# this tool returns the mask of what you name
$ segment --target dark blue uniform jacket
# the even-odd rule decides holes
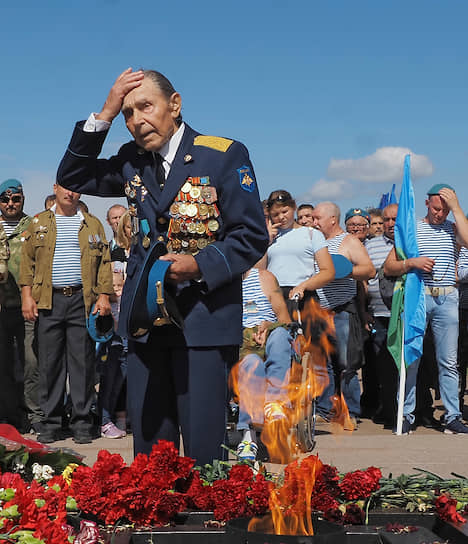
[[[198,145],[194,140],[199,134],[187,126],[162,192],[155,178],[155,165],[153,153],[142,150],[132,141],[122,146],[117,155],[107,159],[98,159],[107,132],[83,132],[84,122],[78,122],[68,148],[58,169],[57,182],[75,192],[106,197],[123,197],[126,183],[131,181],[137,174],[141,179],[141,186],[135,187],[136,196],[128,201],[136,206],[139,220],[149,220],[151,242],[166,234],[170,218],[169,209],[182,186],[189,177],[209,177],[210,185],[216,188],[219,229],[216,233],[216,241],[200,251],[195,257],[202,275],[203,282],[187,282],[178,286],[176,301],[184,320],[183,336],[172,326],[155,327],[152,333],[160,335],[162,343],[192,347],[234,345],[242,343],[241,326],[242,301],[241,296],[241,274],[254,265],[263,255],[267,248],[268,240],[264,217],[255,181],[248,185],[242,184],[242,172],[249,171],[252,179],[255,180],[247,149],[241,143],[234,141],[224,150],[208,145]],[[126,327],[132,292],[136,289],[137,273],[145,258],[146,251],[142,244],[143,233],[140,228],[137,245],[132,246],[127,268],[127,277],[122,298],[118,333],[127,337]]]

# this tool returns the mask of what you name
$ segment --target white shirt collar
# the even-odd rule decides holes
[[[177,131],[173,135],[168,142],[166,142],[158,152],[162,156],[163,160],[163,165],[167,174],[171,167],[173,162],[185,130],[185,123],[181,123],[181,124]]]

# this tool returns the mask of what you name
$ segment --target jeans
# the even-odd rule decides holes
[[[360,415],[360,397],[361,393],[360,386],[356,370],[349,368],[348,361],[349,320],[350,314],[346,311],[342,311],[334,314],[334,321],[336,333],[337,345],[337,352],[335,358],[341,377],[341,390],[349,411],[350,416],[357,417]]]
[[[237,430],[247,430],[252,423],[262,425],[264,420],[264,405],[270,402],[280,402],[287,403],[287,387],[288,383],[287,374],[290,368],[292,353],[290,332],[281,326],[271,332],[266,340],[265,353],[266,357],[264,362],[257,354],[248,354],[239,364],[239,416]]]
[[[126,378],[127,372],[127,339],[119,337],[115,335],[108,349],[106,362],[103,365],[103,372],[101,376],[99,400],[102,418],[101,425],[105,425],[113,420],[116,404]]]
[[[335,378],[332,361],[330,357],[327,360],[326,368],[328,376],[328,384],[320,396],[318,397],[316,409],[317,413],[318,414],[328,419],[331,415],[331,412],[333,407],[333,403],[332,399],[335,394]]]
[[[446,410],[445,422],[449,423],[462,415],[459,408],[458,390],[459,378],[457,364],[458,330],[459,313],[458,308],[458,291],[454,290],[447,295],[435,297],[426,294],[426,324],[431,323],[434,340],[436,356],[438,367],[440,392],[442,401]],[[403,414],[411,424],[414,420],[414,412],[416,401],[416,389],[417,371],[421,360],[417,360],[408,367],[406,377],[405,398]]]

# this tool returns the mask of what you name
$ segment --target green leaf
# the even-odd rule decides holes
[[[66,510],[69,511],[75,511],[78,509],[77,504],[75,498],[71,496],[67,496],[66,503]]]
[[[15,496],[16,491],[15,490],[11,488],[7,488],[0,492],[0,500],[7,501],[8,501],[12,500]]]
[[[0,511],[0,516],[8,518],[16,518],[21,516],[21,515],[18,511],[18,506],[19,505],[15,504],[7,508]]]

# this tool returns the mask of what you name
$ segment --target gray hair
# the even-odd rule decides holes
[[[165,98],[169,101],[172,95],[177,92],[170,81],[161,73],[157,71],[153,70],[143,70],[144,77],[150,79],[153,83],[161,92]],[[176,123],[179,127],[182,122],[182,115],[181,112],[175,120]]]

